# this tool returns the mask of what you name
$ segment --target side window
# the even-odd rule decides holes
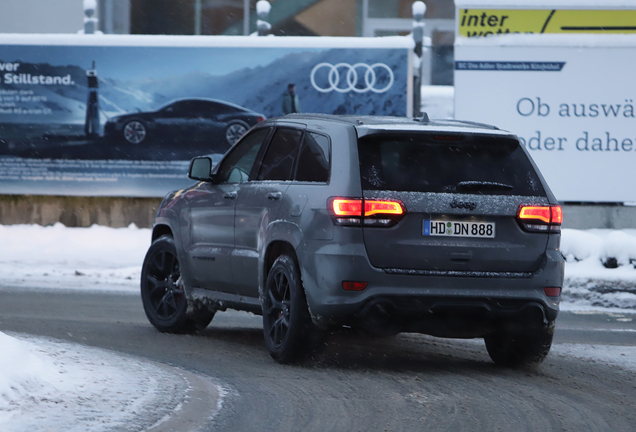
[[[194,111],[199,115],[204,116],[215,115],[221,113],[221,105],[217,103],[208,101],[194,101]]]
[[[186,117],[192,115],[192,110],[191,101],[182,101],[174,103],[169,107],[165,110],[175,116],[181,116]]]
[[[329,181],[330,167],[330,145],[329,140],[326,136],[310,132],[305,134],[298,159],[298,165],[295,180],[306,182],[320,182],[325,183]]]
[[[257,180],[291,180],[294,163],[298,153],[302,136],[302,131],[288,128],[279,128],[275,133],[268,148],[263,160]]]
[[[220,183],[241,183],[247,181],[251,170],[260,148],[263,142],[267,137],[271,128],[263,128],[255,131],[244,137],[223,162],[217,173],[217,178]]]

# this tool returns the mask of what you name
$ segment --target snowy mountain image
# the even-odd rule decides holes
[[[173,78],[166,78],[164,82],[150,81],[140,83],[139,88],[143,94],[152,94],[155,101],[161,104],[180,97],[195,96],[214,98],[234,103],[271,117],[282,115],[281,108],[281,97],[289,83],[295,83],[303,112],[309,112],[331,114],[357,114],[406,116],[406,92],[407,60],[405,51],[370,49],[334,49],[325,51],[288,54],[266,66],[241,69],[224,76],[215,76],[202,72],[195,72],[185,76],[176,84]],[[386,92],[378,93],[368,90],[361,92],[350,91],[340,92],[333,90],[329,92],[321,92],[315,89],[310,79],[313,68],[322,63],[334,65],[341,63],[352,65],[359,63],[370,65],[378,63],[386,64],[394,75],[394,82]],[[329,87],[328,76],[329,68],[325,67],[315,73],[315,80],[318,87],[325,89]],[[375,67],[374,72],[376,77],[375,88],[382,89],[388,85],[386,69]],[[347,67],[341,66],[338,70],[338,88],[347,89]],[[356,67],[358,88],[363,91],[365,86],[364,75],[367,69]]]
[[[208,69],[200,57],[211,58],[217,63],[229,63],[224,58],[228,52],[236,56],[236,50],[210,48],[191,52],[192,64],[186,73],[180,74],[178,70],[170,70],[163,74],[144,74],[143,67],[154,72],[155,64],[161,64],[171,57],[170,47],[163,51],[157,51],[143,63],[133,65],[134,73],[126,74],[130,65],[116,68],[112,60],[102,58],[101,50],[83,53],[81,64],[56,66],[48,62],[32,61],[42,53],[29,51],[15,58],[0,57],[0,62],[11,61],[20,65],[13,78],[0,79],[0,123],[13,123],[12,130],[21,129],[18,125],[68,124],[81,125],[85,118],[88,89],[86,72],[90,69],[91,61],[95,61],[99,85],[99,105],[101,126],[111,117],[127,113],[153,111],[176,99],[199,97],[216,99],[236,104],[271,117],[281,116],[282,95],[290,82],[295,84],[303,112],[335,114],[406,115],[407,50],[390,49],[307,49],[259,48],[258,54],[266,60],[252,66],[226,67],[223,74]],[[49,85],[29,84],[36,76],[67,77],[67,85]],[[135,57],[137,48],[125,46],[123,57]],[[313,75],[314,81],[312,85],[312,72],[319,64],[323,64]]]

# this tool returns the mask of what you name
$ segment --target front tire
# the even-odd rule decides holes
[[[541,328],[510,333],[503,332],[499,332],[488,335],[484,339],[487,350],[491,358],[496,364],[507,367],[516,367],[531,366],[539,364],[543,362],[549,353],[553,339],[555,326],[554,322]]]
[[[265,286],[262,303],[264,336],[270,355],[278,362],[284,364],[294,363],[303,360],[312,350],[314,341],[318,340],[320,331],[312,322],[300,276],[298,265],[294,258],[287,255],[282,255],[276,259],[269,272]]]
[[[178,333],[194,330],[200,330],[206,327],[213,317],[214,313],[201,314],[196,321],[187,316],[187,302],[181,277],[178,259],[174,239],[170,236],[164,235],[153,242],[147,253],[142,267],[141,282],[141,297],[145,313],[150,323],[161,332]]]
[[[131,144],[136,145],[140,144],[147,139],[147,129],[146,125],[142,122],[138,120],[132,120],[125,124],[123,130],[123,136],[126,141]]]

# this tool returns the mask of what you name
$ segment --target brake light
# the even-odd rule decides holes
[[[261,116],[259,116],[256,118],[257,122],[261,122],[265,120],[265,118]]]
[[[539,207],[535,206],[522,206],[519,211],[518,218],[521,219],[536,219],[544,222],[547,224],[549,224],[551,220],[551,208],[546,206]]]
[[[539,232],[560,232],[562,222],[563,218],[561,206],[557,205],[543,206],[537,206],[521,205],[517,214],[517,220],[521,223],[522,227],[528,231]]]
[[[401,202],[391,201],[364,200],[364,215],[365,217],[374,215],[378,214],[393,215],[402,215],[404,212],[402,207]]]
[[[340,217],[345,216],[353,216],[362,217],[362,200],[358,199],[343,199],[337,198],[332,200],[332,208],[335,215]]]
[[[551,206],[551,223],[556,224],[562,224],[563,218],[562,209],[560,205],[554,205],[556,206]]]
[[[458,135],[436,135],[431,137],[433,138],[431,139],[438,141],[460,141],[464,139],[464,136]]]
[[[393,226],[402,218],[405,213],[405,209],[402,203],[398,201],[388,200],[369,200],[357,198],[349,198],[331,197],[328,202],[328,208],[333,217],[336,224],[346,226],[359,226],[363,224],[369,226]]]

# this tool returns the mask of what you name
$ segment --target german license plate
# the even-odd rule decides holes
[[[479,238],[495,238],[495,222],[479,222],[459,221],[437,220],[424,220],[423,227],[423,236],[430,236],[464,237]]]

